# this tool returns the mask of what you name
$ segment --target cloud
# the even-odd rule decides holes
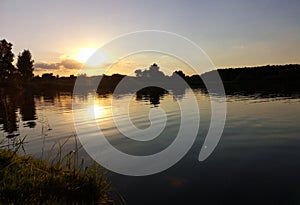
[[[44,70],[58,70],[63,69],[78,70],[82,67],[82,63],[79,62],[75,60],[69,59],[64,59],[60,61],[62,62],[54,63],[47,63],[43,62],[35,63],[35,69],[39,71]]]
[[[35,63],[34,66],[36,70],[58,70],[59,68],[59,63],[45,63],[41,62],[39,63]]]
[[[61,61],[60,65],[67,69],[75,69],[77,70],[81,68],[83,64],[75,60],[69,59],[65,59]]]

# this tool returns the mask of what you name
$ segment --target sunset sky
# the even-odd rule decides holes
[[[76,74],[88,56],[103,44],[122,34],[135,31],[152,29],[173,32],[186,37],[200,46],[208,55],[217,67],[235,67],[274,64],[300,63],[300,0],[294,0],[223,0],[210,1],[202,0],[180,1],[176,0],[146,1],[139,0],[133,1],[103,1],[99,0],[85,1],[74,0],[70,1],[63,0],[51,1],[29,0],[24,1],[10,0],[0,0],[0,23],[1,27],[0,38],[13,43],[13,50],[16,55],[24,49],[31,49],[35,62],[36,74],[47,72],[62,75]],[[127,59],[117,72],[126,74],[126,66],[146,67],[154,61],[163,66],[177,69],[181,67],[184,71],[184,65],[172,63],[170,59],[165,61],[158,56],[151,58],[140,57]],[[104,56],[99,57],[104,66],[109,57]]]

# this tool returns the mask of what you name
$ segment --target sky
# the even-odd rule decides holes
[[[300,0],[294,0],[201,0],[162,0],[152,1],[136,0],[122,1],[88,0],[84,1],[74,0],[45,1],[35,0],[0,0],[0,39],[4,38],[13,44],[13,50],[16,56],[24,49],[29,49],[32,53],[35,63],[35,74],[51,72],[62,76],[80,72],[81,67],[89,55],[106,43],[123,34],[143,30],[159,30],[171,32],[181,35],[196,43],[209,57],[217,68],[238,67],[274,64],[300,63]],[[124,63],[113,71],[126,74],[130,66],[141,67],[149,67],[149,62],[155,62],[171,69],[181,69],[191,74],[183,64],[175,64],[173,60],[157,55],[152,55],[148,58],[139,56],[123,59]],[[98,57],[103,66],[107,65],[109,57],[104,54]]]

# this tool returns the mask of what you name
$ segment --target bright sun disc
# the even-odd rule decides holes
[[[77,54],[76,59],[78,61],[82,63],[85,63],[91,66],[97,66],[107,61],[106,57],[105,56],[99,49],[93,48],[81,48]]]

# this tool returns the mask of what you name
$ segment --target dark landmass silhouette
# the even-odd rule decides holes
[[[218,72],[222,80],[223,84],[225,88],[226,94],[231,94],[235,92],[267,92],[287,93],[294,92],[299,92],[300,84],[300,65],[296,64],[291,64],[287,65],[277,65],[269,66],[271,65],[248,68],[238,68],[220,69],[202,74],[201,77],[204,78],[209,79],[213,72]],[[194,82],[190,82],[191,86]]]
[[[186,82],[189,87],[202,89],[205,93],[207,91],[203,79],[210,82],[215,80],[213,77],[217,71],[221,78],[225,89],[226,94],[240,94],[244,93],[246,94],[258,92],[263,93],[281,93],[283,94],[298,93],[300,89],[300,65],[296,64],[291,64],[287,65],[280,65],[238,68],[219,69],[211,71],[198,75],[187,76],[181,71],[175,71],[172,76],[148,77],[139,76],[135,77],[116,74],[110,76],[86,77],[86,83],[83,83],[87,86],[101,81],[97,89],[97,93],[113,93],[120,82],[125,78],[129,82],[123,87],[117,91],[125,92],[129,92],[140,86],[140,84],[145,84],[145,81],[158,85],[155,87],[160,87],[171,90],[176,93],[177,92],[182,93],[182,90],[185,90],[187,86],[183,84],[177,85],[179,80],[178,78],[182,78]]]
[[[76,81],[80,81],[83,90],[95,89],[94,85],[98,85],[96,89],[99,94],[136,92],[136,88],[146,85],[164,88],[166,90],[172,90],[176,93],[181,93],[188,87],[202,89],[205,93],[206,89],[203,79],[207,81],[215,81],[212,77],[217,71],[222,79],[226,94],[263,92],[268,93],[287,93],[285,94],[299,92],[300,88],[300,64],[279,65],[238,68],[217,69],[198,75],[187,76],[181,71],[175,71],[172,76],[167,76],[162,73],[157,65],[153,64],[150,69],[145,71],[137,70],[136,75],[138,76],[128,76],[119,74],[107,75],[103,75],[88,77],[84,75],[65,77],[61,77],[55,76],[51,73],[42,74],[42,77],[36,76],[30,81],[22,82],[24,81],[0,81],[0,85],[2,89],[13,87],[15,88],[29,90],[34,93],[63,91],[72,92]],[[187,85],[181,84],[178,86],[178,82],[183,79]],[[120,88],[119,83],[126,79],[126,83],[123,83]]]

